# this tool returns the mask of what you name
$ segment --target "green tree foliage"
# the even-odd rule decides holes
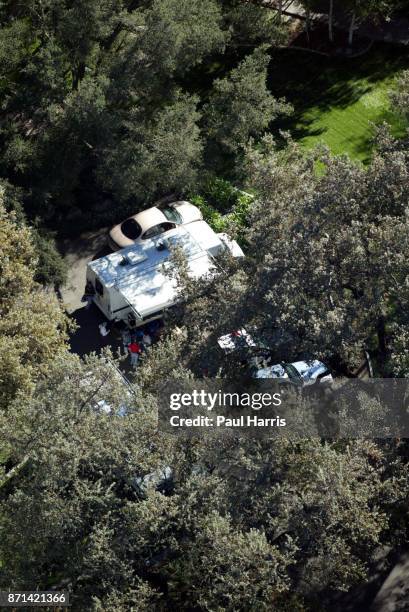
[[[315,609],[317,597],[325,606],[334,591],[346,589],[366,577],[368,560],[385,538],[404,534],[404,528],[387,521],[392,506],[397,503],[402,513],[407,497],[407,472],[394,445],[359,442],[294,441],[228,437],[190,437],[162,435],[157,427],[157,383],[168,376],[192,377],[186,364],[196,346],[187,343],[187,330],[173,330],[145,356],[135,386],[126,385],[107,354],[82,360],[67,352],[55,322],[63,326],[63,317],[31,280],[35,265],[29,231],[2,214],[2,325],[0,329],[2,364],[2,411],[0,415],[0,585],[28,590],[33,583],[42,588],[69,586],[77,609],[189,609],[193,604],[198,610]],[[241,292],[237,270],[223,278],[224,300],[214,295],[219,317]],[[196,336],[212,322],[201,317],[201,308],[210,301],[204,297],[196,301],[197,311],[188,311]],[[29,339],[29,352],[20,352]],[[25,290],[30,292],[30,301],[26,303]],[[109,415],[100,409],[109,405]],[[25,370],[18,366],[17,353]],[[18,327],[12,327],[16,316]]]
[[[198,1],[155,0],[155,2],[139,7],[128,16],[123,25],[123,30],[118,38],[121,42],[106,57],[108,72],[113,83],[111,94],[114,106],[128,107],[137,102],[142,103],[145,114],[149,116],[153,110],[160,108],[165,100],[170,100],[178,86],[174,79],[179,78],[188,70],[201,63],[205,56],[223,49],[227,34],[221,27],[221,13],[214,0]]]
[[[104,160],[100,171],[102,183],[110,188],[120,201],[132,198],[148,198],[167,191],[182,191],[195,183],[196,173],[201,161],[202,144],[198,124],[197,98],[180,95],[157,113],[152,120],[145,121],[137,108],[129,112],[121,127],[122,140],[117,140],[114,147],[104,152]]]
[[[377,347],[381,354],[387,353],[386,325],[405,324],[407,270],[404,261],[407,250],[407,219],[405,214],[407,193],[407,152],[387,139],[367,172],[344,158],[323,157],[326,169],[323,175],[317,177],[308,167],[308,162],[291,160],[291,169],[286,165],[286,179],[271,158],[262,159],[255,151],[253,159],[253,176],[263,192],[258,220],[254,219],[252,234],[257,237],[257,254],[264,250],[260,269],[260,297],[266,301],[266,315],[271,307],[278,314],[279,326],[299,338],[306,349],[311,338],[314,348],[329,346],[348,360],[354,350],[376,332],[378,337]],[[275,219],[270,232],[266,232],[266,213]],[[266,242],[263,248],[259,222],[263,226]],[[277,197],[269,199],[266,190]],[[274,184],[280,174],[283,179]]]
[[[209,96],[209,91],[187,92],[182,87],[183,78],[209,56],[216,53],[222,58],[227,42],[243,40],[247,35],[250,46],[268,37],[266,32],[258,38],[236,25],[245,22],[232,13],[244,7],[226,7],[215,0],[156,0],[152,2],[127,2],[116,0],[66,3],[66,1],[22,1],[13,12],[7,4],[2,8],[0,33],[1,83],[0,171],[8,176],[13,183],[24,189],[26,210],[32,219],[37,215],[60,229],[67,215],[97,223],[101,202],[118,198],[121,205],[131,197],[135,208],[154,194],[183,189],[195,183],[198,169],[209,162],[200,155],[202,147],[210,136],[203,127],[198,109]],[[263,130],[270,119],[281,106],[268,94],[263,81],[268,58],[257,50],[226,82],[240,80],[234,106],[223,110],[230,113],[230,144],[237,133],[242,140]],[[261,118],[250,113],[251,89],[259,90],[256,101],[261,104]],[[213,101],[230,93],[217,83]],[[245,11],[257,11],[259,22],[266,21],[266,10],[247,7]],[[235,127],[237,111],[241,113],[242,130]],[[211,129],[220,133],[217,125]],[[231,63],[227,60],[225,73]],[[248,127],[255,120],[254,129]]]
[[[395,85],[393,89],[390,93],[392,103],[399,113],[407,117],[409,116],[409,71],[403,71],[401,75],[396,79]]]
[[[250,150],[248,158],[248,177],[256,196],[248,219],[249,227],[245,234],[247,258],[243,263],[232,262],[222,264],[228,275],[214,276],[205,292],[202,284],[194,289],[192,297],[174,313],[185,328],[190,349],[186,362],[199,373],[208,367],[214,374],[222,364],[217,345],[218,336],[243,327],[261,330],[278,360],[292,360],[299,354],[316,355],[354,369],[361,361],[363,348],[373,350],[381,375],[392,373],[394,360],[401,355],[408,321],[408,272],[406,260],[408,249],[407,201],[408,195],[408,160],[406,144],[395,142],[382,130],[378,138],[378,152],[367,171],[344,157],[333,157],[326,152],[317,153],[323,170],[316,173],[316,158],[306,157],[294,144],[278,152],[267,138],[264,152],[258,147]],[[222,365],[229,371],[240,367],[240,357],[229,356]]]
[[[84,192],[83,197],[87,196],[86,208],[82,212],[85,217],[90,214],[90,210],[96,199],[92,191],[96,189],[93,173],[102,155],[102,148],[108,142],[112,134],[112,118],[107,107],[107,91],[108,83],[107,78],[94,78],[87,76],[82,80],[77,89],[69,93],[62,104],[53,104],[48,108],[47,129],[38,134],[31,159],[33,180],[35,186],[32,192],[32,198],[35,202],[38,215],[46,221],[53,218],[58,226],[64,231],[64,221],[68,215],[72,215],[81,207],[76,194]],[[54,202],[59,204],[52,208]]]
[[[276,13],[270,10],[266,10],[266,7],[260,6],[253,2],[244,2],[241,0],[230,0],[221,2],[225,7],[225,13],[224,18],[231,36],[231,44],[238,47],[254,44],[255,45],[265,43],[270,45],[281,44],[285,44],[287,37],[287,33],[278,20]]]
[[[260,47],[247,57],[225,78],[216,81],[209,102],[204,109],[206,129],[210,139],[228,151],[236,151],[242,146],[246,144],[250,136],[257,136],[264,132],[272,120],[280,113],[287,112],[290,108],[282,102],[275,100],[266,87],[267,69],[270,58],[264,49]]]
[[[291,562],[291,555],[281,553],[278,547],[270,543],[263,532],[253,528],[245,532],[235,530],[231,519],[214,512],[209,514],[204,518],[201,531],[198,533],[195,545],[190,547],[188,555],[174,563],[175,573],[172,587],[179,587],[182,594],[179,605],[183,609],[186,601],[194,602],[201,610],[211,610],[223,607],[228,610],[247,609],[266,609],[277,604],[281,593],[288,591],[289,582],[286,568]]]
[[[55,240],[53,236],[41,229],[31,229],[32,238],[38,259],[34,280],[43,285],[57,288],[63,286],[67,278],[67,267],[64,260],[61,256],[57,249]]]
[[[57,250],[54,235],[38,225],[30,228],[31,236],[37,258],[36,270],[34,280],[43,285],[59,287],[64,284],[66,277],[66,267],[63,259]],[[0,181],[0,186],[3,191],[3,204],[6,213],[13,213],[16,224],[23,225],[27,222],[22,203],[23,199],[22,190],[15,187],[6,181]]]
[[[288,328],[293,332],[292,348],[313,341],[307,324],[314,320],[324,351],[327,347],[320,316],[331,322],[322,297],[322,279],[334,268],[342,278],[331,286],[335,308],[344,294],[339,288],[347,273],[333,253],[352,252],[348,265],[359,272],[356,282],[364,297],[347,287],[349,301],[362,299],[374,289],[359,262],[364,237],[373,258],[370,278],[380,284],[380,295],[393,289],[383,286],[393,263],[398,280],[405,283],[402,250],[406,249],[402,213],[406,199],[406,181],[400,180],[400,190],[379,191],[388,176],[405,176],[406,156],[384,134],[366,184],[360,170],[343,159],[326,158],[325,172],[317,176],[311,161],[303,159],[295,147],[279,154],[266,143],[265,150],[249,151],[249,174],[257,191],[253,222],[258,247],[250,249],[249,268],[226,259],[223,275],[212,280],[209,289],[184,306],[185,328],[174,329],[144,357],[135,386],[126,386],[107,355],[83,361],[61,349],[64,340],[51,325],[48,307],[41,301],[43,327],[38,327],[35,304],[24,302],[24,287],[34,296],[32,249],[27,229],[2,216],[4,253],[2,261],[3,305],[19,300],[19,311],[3,310],[10,326],[16,316],[27,336],[0,327],[3,359],[28,339],[37,353],[24,354],[24,377],[6,380],[3,410],[0,416],[0,585],[27,590],[34,583],[42,588],[69,586],[77,609],[191,609],[205,610],[292,609],[329,609],[335,592],[349,589],[367,577],[368,563],[380,545],[406,537],[408,482],[404,442],[385,443],[308,440],[299,441],[229,437],[188,437],[163,435],[157,428],[157,384],[168,376],[190,378],[203,367],[225,368],[224,356],[215,349],[217,336],[249,321],[268,320],[289,313]],[[288,265],[291,288],[280,284],[271,267],[271,236]],[[307,248],[302,249],[307,229],[313,255],[332,255],[328,264],[322,256],[307,286],[297,275],[297,268],[310,269]],[[42,366],[27,380],[28,355]],[[391,220],[384,226],[378,218],[388,199]],[[2,365],[2,372],[23,372],[15,362]],[[329,252],[328,239],[321,242],[317,224],[335,243]],[[325,211],[344,210],[336,225]],[[304,213],[302,225],[290,204],[293,200]],[[338,324],[328,332],[329,343],[337,337]],[[313,320],[301,306],[308,297]],[[36,347],[36,329],[41,335],[43,351]],[[285,342],[277,338],[277,351],[285,351]],[[393,313],[401,325],[406,311]],[[283,310],[274,291],[283,291]],[[112,409],[109,415],[101,411],[101,401]],[[292,305],[303,317],[292,318]],[[320,287],[321,303],[313,299]],[[237,367],[233,356],[228,356],[232,367]],[[128,415],[119,416],[125,404]]]
[[[7,214],[1,202],[0,217],[0,328],[0,368],[2,373],[0,381],[0,407],[5,408],[12,397],[21,393],[30,393],[37,377],[46,371],[52,361],[59,352],[66,350],[65,339],[66,320],[54,296],[44,291],[34,280],[37,269],[37,260],[33,241],[29,230],[24,226],[16,223],[12,214]]]
[[[266,81],[269,56],[263,46],[239,55],[240,44],[258,44],[279,34],[261,8],[235,2],[155,0],[150,2],[27,0],[0,4],[1,171],[17,187],[5,186],[5,206],[0,207],[0,587],[4,589],[69,588],[77,610],[275,610],[279,612],[332,609],[334,594],[349,589],[367,578],[370,561],[383,544],[394,546],[407,539],[409,485],[406,441],[289,440],[165,435],[158,430],[158,383],[171,377],[246,375],[240,354],[224,355],[218,348],[217,337],[240,327],[262,331],[278,362],[303,353],[352,364],[364,345],[373,351],[379,373],[409,376],[408,189],[408,143],[394,142],[383,128],[378,135],[378,150],[368,170],[323,150],[307,157],[291,142],[279,150],[268,137],[247,147],[249,138],[261,136],[277,113],[289,110],[267,92]],[[192,189],[207,162],[201,151],[219,151],[237,163],[246,149],[245,177],[256,199],[234,198],[226,182],[215,181],[202,192],[211,206],[223,199],[231,226],[246,243],[246,261],[223,257],[221,271],[204,283],[187,279],[179,252],[173,258],[182,264],[176,273],[185,284],[187,299],[169,314],[167,335],[144,355],[133,386],[125,383],[108,353],[83,360],[66,350],[67,320],[55,298],[35,281],[51,282],[60,274],[54,250],[41,230],[29,230],[19,199],[23,192],[28,213],[63,225],[68,212],[93,216],[103,198],[133,207],[163,191]],[[204,92],[185,92],[182,79],[211,54],[220,53],[231,43],[239,61]],[[376,420],[377,404],[363,401],[359,408]],[[404,111],[406,102],[401,94],[398,105]]]
[[[83,364],[75,355],[59,355],[45,377],[37,380],[35,395],[15,398],[0,417],[0,436],[10,444],[9,468],[0,470],[0,585],[24,589],[35,583],[43,588],[69,585],[75,607],[79,609],[190,609],[193,605],[200,610],[296,609],[305,600],[305,609],[312,609],[318,593],[322,604],[332,591],[346,588],[366,575],[368,559],[389,527],[385,511],[407,495],[406,470],[400,463],[386,469],[393,448],[381,448],[372,442],[322,443],[318,440],[293,442],[231,438],[188,438],[158,434],[152,387],[137,385],[132,395],[109,364],[109,357],[91,357]],[[112,414],[102,414],[95,408],[102,398],[111,406]],[[129,415],[119,418],[117,411],[126,398]]]
[[[221,20],[222,16],[218,3],[214,0],[154,0],[151,8],[146,14],[146,24],[142,39],[142,46],[147,56],[155,60],[156,65],[166,76],[175,72],[181,74],[191,67],[201,62],[205,56],[214,51],[222,49],[226,39],[226,34],[221,28]]]

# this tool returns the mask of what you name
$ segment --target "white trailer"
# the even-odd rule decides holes
[[[216,234],[205,221],[197,221],[184,226],[180,226],[159,236],[131,246],[91,262],[87,265],[87,279],[95,289],[94,302],[109,320],[122,320],[137,327],[162,316],[164,311],[175,304],[181,298],[175,277],[165,271],[172,267],[171,256],[175,247],[181,248],[186,258],[189,276],[197,279],[213,273],[218,266],[213,258],[227,249],[234,257],[244,257],[243,252],[237,243],[224,234]]]

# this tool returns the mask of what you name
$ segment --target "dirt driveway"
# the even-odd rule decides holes
[[[78,239],[65,239],[59,243],[59,249],[68,265],[68,277],[66,285],[61,290],[61,296],[65,307],[68,313],[72,314],[80,308],[84,308],[84,303],[80,301],[84,293],[86,278],[86,267],[88,262],[109,253],[110,251],[107,245],[106,237],[108,229],[104,228],[97,231],[82,234]]]
[[[70,335],[70,347],[72,352],[82,356],[92,352],[99,352],[104,348],[109,346],[114,352],[121,348],[120,338],[114,337],[111,333],[107,336],[101,336],[99,329],[99,324],[106,320],[101,311],[94,305],[87,309],[81,299],[84,294],[86,279],[86,271],[87,263],[111,252],[106,241],[107,227],[97,231],[85,233],[75,239],[67,239],[59,242],[58,246],[68,266],[68,279],[64,287],[59,290],[66,311],[77,325],[77,330]]]

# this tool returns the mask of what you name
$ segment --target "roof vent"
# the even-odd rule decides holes
[[[164,239],[160,239],[156,244],[156,249],[159,251],[164,251],[164,250],[169,248],[169,246],[168,241]]]
[[[122,256],[122,260],[120,261],[120,265],[123,266],[129,265],[132,266],[138,265],[147,259],[147,257],[144,253],[140,253],[130,252],[125,255]]]

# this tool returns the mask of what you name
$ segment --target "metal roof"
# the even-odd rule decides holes
[[[154,269],[150,274],[139,276],[136,283],[130,283],[126,285],[121,285],[120,292],[123,296],[128,304],[132,307],[139,316],[144,317],[161,310],[174,304],[179,299],[178,290],[177,279],[165,273],[165,269],[171,267],[169,262]],[[205,253],[200,253],[195,258],[188,260],[188,270],[190,277],[196,279],[204,277],[207,274],[211,274],[215,267],[210,257]]]
[[[88,263],[89,268],[95,272],[106,287],[118,286],[131,283],[133,279],[139,278],[142,274],[152,271],[170,258],[172,247],[180,246],[188,260],[204,252],[216,255],[223,249],[223,244],[215,232],[203,221],[198,221],[185,226],[180,226],[161,235],[130,246]],[[167,243],[169,247],[162,250],[157,248],[160,243]]]
[[[165,274],[165,269],[171,267],[170,258],[174,247],[180,247],[185,255],[189,273],[192,278],[199,278],[215,270],[215,265],[211,258],[221,252],[226,246],[205,221],[197,221],[184,226],[180,226],[161,235],[133,245],[89,263],[89,268],[94,271],[102,283],[108,288],[114,288],[120,292],[128,303],[140,316],[145,316],[172,304],[177,300],[177,286],[176,279]]]

